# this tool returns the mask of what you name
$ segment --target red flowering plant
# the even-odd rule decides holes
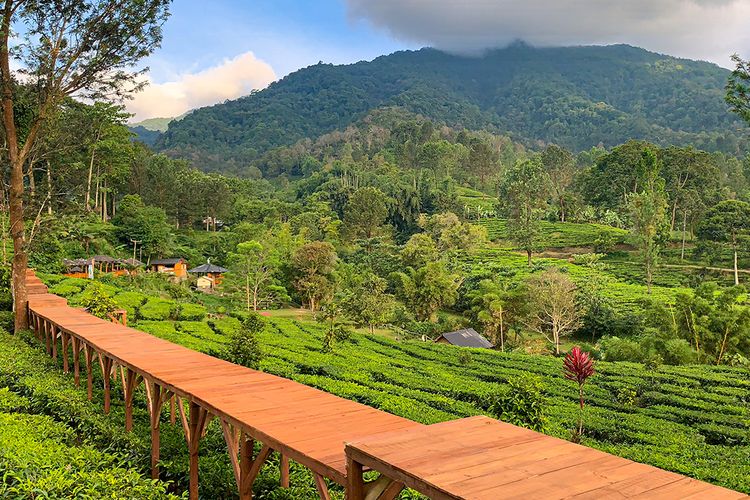
[[[574,346],[565,357],[563,364],[563,369],[565,378],[577,382],[579,387],[579,402],[580,406],[577,435],[573,436],[575,441],[579,441],[582,435],[583,429],[583,413],[585,404],[584,397],[584,385],[589,377],[595,373],[594,366],[594,362],[589,353],[582,351],[579,346]]]

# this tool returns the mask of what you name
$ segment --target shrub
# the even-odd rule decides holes
[[[492,397],[489,406],[490,411],[500,419],[506,422],[538,431],[544,431],[546,421],[545,412],[547,404],[544,395],[544,384],[541,378],[525,374],[509,379],[506,391]]]
[[[114,298],[119,307],[125,309],[132,320],[135,320],[139,318],[140,308],[148,299],[148,297],[141,293],[133,291],[126,291],[115,294]]]
[[[9,388],[5,387],[0,389],[0,412],[12,412],[23,411],[28,408],[30,403],[28,399],[13,392]]]
[[[179,309],[177,315],[177,320],[198,321],[203,320],[206,315],[206,308],[201,305],[188,303],[184,303],[179,305]]]
[[[607,361],[619,361],[642,362],[644,357],[640,344],[636,341],[631,339],[626,339],[613,336],[603,338],[600,342],[600,349],[603,354],[603,358]]]
[[[11,311],[0,311],[0,330],[13,331],[14,327],[15,327],[14,322],[14,313]]]
[[[112,297],[99,282],[94,282],[86,291],[81,301],[81,305],[91,314],[102,319],[108,319],[110,314],[117,309],[117,305]]]
[[[145,320],[156,321],[162,321],[172,318],[176,310],[176,304],[173,302],[168,300],[157,298],[151,298],[139,308],[139,316]]]
[[[472,360],[473,359],[471,353],[468,351],[464,350],[459,353],[458,358],[458,363],[465,366],[471,364]]]
[[[258,314],[250,314],[242,324],[241,328],[235,332],[230,337],[230,341],[226,351],[225,359],[231,362],[252,368],[257,368],[263,356],[257,336],[265,327],[263,319]]]
[[[207,323],[196,321],[180,321],[175,323],[175,326],[178,331],[200,338],[205,337],[209,338],[215,334]]]
[[[240,320],[232,317],[223,317],[225,318],[211,319],[207,321],[210,327],[218,334],[228,336],[240,329],[242,324]]]

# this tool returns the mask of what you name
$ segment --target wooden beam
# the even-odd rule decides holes
[[[93,348],[87,344],[84,344],[84,354],[86,366],[87,376],[87,398],[90,402],[92,400],[93,392]]]
[[[60,333],[61,338],[62,348],[63,372],[67,374],[70,370],[69,371],[68,348],[68,343],[69,337],[67,333],[62,329]]]
[[[190,462],[189,465],[189,496],[190,500],[198,500],[198,458],[200,438],[204,435],[206,426],[209,420],[209,412],[191,400],[190,404],[189,437],[185,436],[188,442]]]
[[[125,428],[128,433],[132,430],[133,422],[133,401],[134,393],[141,380],[139,375],[134,371],[129,368],[121,367],[121,372],[123,379],[123,386],[125,410]]]
[[[393,500],[401,491],[404,487],[403,483],[398,482],[381,474],[376,480],[365,484],[364,487],[364,500]]]
[[[159,479],[160,436],[160,417],[163,404],[169,394],[167,390],[151,380],[144,380],[147,394],[151,433],[151,479]]]
[[[80,387],[80,350],[81,348],[79,339],[75,336],[72,336],[73,361],[74,369],[74,382],[76,387]]]
[[[347,455],[347,480],[348,482],[346,490],[347,490],[346,495],[347,500],[364,500],[365,496],[365,488],[363,476],[363,468],[361,464],[357,462],[351,457]]]
[[[241,478],[240,459],[238,455],[240,452],[240,443],[241,431],[239,428],[235,427],[229,422],[223,419],[220,419],[221,428],[226,442],[230,459],[238,490],[239,492],[241,489]]]
[[[113,360],[99,352],[99,361],[102,373],[104,389],[104,413],[109,415],[111,402],[111,376]]]
[[[289,480],[289,459],[283,452],[280,456],[280,484],[282,488],[289,488],[290,485]]]
[[[252,500],[252,482],[249,482],[250,472],[253,462],[253,458],[254,440],[249,436],[242,434],[240,442],[240,483],[239,494],[240,500]]]
[[[52,324],[50,327],[51,334],[52,340],[52,355],[53,359],[57,360],[57,333],[56,329],[57,329],[56,325]]]
[[[330,496],[327,485],[326,486],[325,480],[321,475],[317,473],[313,473],[316,485],[317,490],[321,500],[330,500]]]
[[[41,324],[40,330],[43,334],[45,338],[46,348],[47,354],[51,356],[52,352],[51,341],[51,336],[47,328],[46,324],[45,322],[42,326]]]

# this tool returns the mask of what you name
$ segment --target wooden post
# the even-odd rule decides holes
[[[199,446],[200,440],[205,429],[208,412],[192,401],[190,403],[189,430],[186,437],[188,441],[189,453],[189,496],[190,500],[198,500],[199,482],[198,472]]]
[[[111,381],[112,359],[100,353],[99,356],[100,365],[102,373],[104,388],[104,413],[109,415],[111,400]]]
[[[151,479],[159,479],[160,436],[160,422],[161,410],[166,397],[168,396],[168,392],[158,384],[154,382],[146,380],[145,384],[147,395],[150,419],[151,437]]]
[[[62,349],[63,371],[65,374],[69,373],[68,347],[68,342],[69,338],[67,333],[61,329],[60,333],[61,337]]]
[[[243,434],[240,444],[240,465],[241,475],[239,497],[240,495],[240,500],[252,500],[252,482],[249,481],[250,473],[253,463],[252,454],[253,456],[254,440],[250,437]]]
[[[176,422],[175,401],[176,396],[173,393],[170,399],[170,423],[175,426]]]
[[[44,323],[43,323],[40,329],[44,336],[45,337],[46,349],[47,354],[51,356],[52,352],[51,340],[51,336],[50,333],[47,328],[46,322]]]
[[[56,327],[53,323],[50,328],[51,332],[52,340],[52,355],[53,359],[57,360],[57,334]]]
[[[72,336],[73,359],[74,371],[74,382],[76,387],[80,387],[80,342],[76,336]]]
[[[135,389],[137,388],[139,381],[138,374],[129,368],[124,368],[120,368],[125,372],[123,376],[123,386],[125,410],[125,428],[127,432],[131,432],[133,425],[133,409],[132,405]]]
[[[280,456],[280,484],[282,488],[289,488],[289,460],[287,456],[282,453]]]
[[[87,398],[90,402],[92,400],[93,390],[93,349],[88,344],[84,344],[84,354],[86,366],[87,376]]]
[[[347,500],[364,500],[364,490],[363,469],[362,465],[358,463],[347,455],[347,478],[348,482],[346,496]]]

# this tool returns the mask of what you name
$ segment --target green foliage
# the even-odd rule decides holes
[[[109,319],[109,315],[117,309],[117,303],[105,289],[101,283],[97,282],[92,282],[90,286],[87,288],[85,296],[81,299],[80,303],[90,314],[103,319]]]
[[[263,358],[263,353],[258,338],[258,334],[265,328],[265,324],[262,318],[258,314],[251,313],[246,318],[239,329],[230,334],[225,356],[231,362],[252,368],[258,368],[260,363]]]
[[[161,256],[168,252],[170,247],[172,230],[167,220],[167,216],[163,209],[157,207],[145,205],[140,196],[136,195],[126,195],[120,203],[117,212],[112,221],[117,227],[117,234],[123,243],[130,244],[131,240],[140,241],[145,255],[152,256]]]
[[[87,280],[78,278],[67,278],[49,288],[49,292],[58,295],[65,297],[69,297],[83,291],[91,283]]]
[[[449,272],[445,265],[442,261],[433,261],[418,269],[409,268],[406,273],[394,273],[392,279],[398,282],[398,293],[408,307],[412,309],[417,319],[435,321],[437,312],[441,307],[453,305],[457,298],[457,291],[460,284],[460,277]]]
[[[525,375],[521,375],[508,380],[504,391],[498,395],[493,396],[489,405],[489,410],[501,420],[516,425],[538,431],[544,431],[546,418],[547,404],[544,394],[545,384],[540,377]]]
[[[139,316],[145,320],[156,321],[165,320],[173,318],[178,309],[177,304],[172,301],[151,297],[139,309]]]
[[[205,307],[201,305],[188,303],[181,303],[178,307],[177,319],[185,321],[199,321],[203,320],[206,316],[207,312]]]

